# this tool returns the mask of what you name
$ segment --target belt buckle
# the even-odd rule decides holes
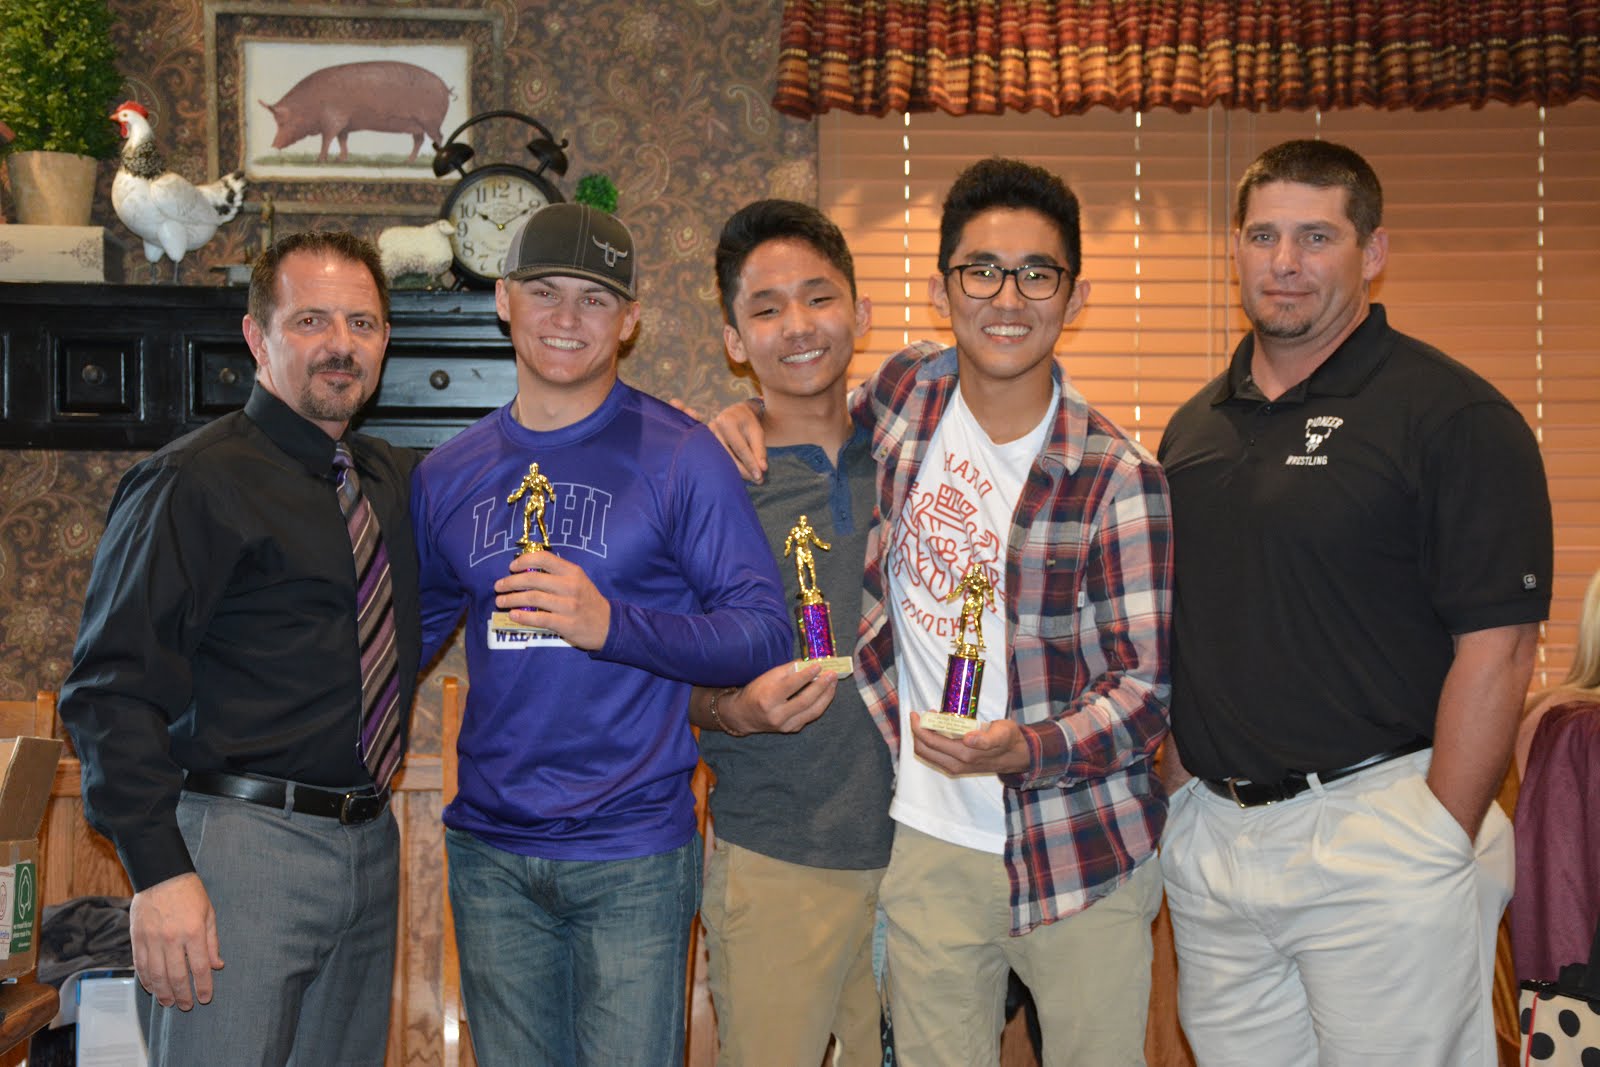
[[[381,813],[385,799],[385,794],[363,794],[345,793],[342,799],[339,816],[341,824],[354,824],[368,822],[375,818]]]
[[[1237,776],[1230,776],[1224,780],[1228,787],[1229,794],[1239,808],[1244,809],[1256,806],[1267,806],[1277,801],[1271,799],[1255,804],[1248,803],[1238,795],[1238,785],[1255,785],[1250,779]]]

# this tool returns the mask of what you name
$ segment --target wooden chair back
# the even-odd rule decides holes
[[[0,737],[35,736],[51,738],[56,736],[56,696],[53,692],[40,690],[32,701],[0,701]]]
[[[459,958],[449,894],[448,855],[446,850],[441,856],[444,878],[442,883],[443,971],[441,980],[442,1004],[443,1067],[464,1067],[476,1064],[462,1008]],[[441,812],[454,798],[458,789],[458,758],[457,747],[467,688],[457,677],[447,676],[442,679],[441,744]]]
[[[689,949],[686,963],[685,1057],[685,1065],[694,1064],[696,1021],[706,1030],[714,1030],[714,1021],[708,1012],[701,1013],[702,1017],[697,1021],[696,990],[698,969],[702,958],[701,943],[702,923],[698,912],[691,922]],[[714,775],[702,759],[697,765],[692,780],[697,825],[700,836],[709,851],[710,842],[707,836],[709,808],[707,803]]]

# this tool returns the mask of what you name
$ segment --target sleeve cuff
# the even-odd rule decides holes
[[[180,832],[174,826],[158,835],[149,836],[127,845],[119,844],[117,850],[135,892],[139,892],[174,877],[195,871],[194,864]]]
[[[1054,787],[1060,780],[1062,774],[1058,771],[1047,772],[1046,768],[1064,768],[1072,750],[1065,733],[1052,721],[1035,724],[1019,724],[1019,729],[1028,747],[1029,767],[1026,771],[998,775],[1004,787],[1020,790]]]

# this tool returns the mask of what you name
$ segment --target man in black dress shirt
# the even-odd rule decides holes
[[[82,757],[85,815],[115,845],[135,889],[130,926],[153,1064],[244,1063],[380,1064],[384,1056],[396,924],[398,836],[387,795],[360,752],[363,685],[356,568],[335,472],[336,442],[348,448],[389,558],[399,739],[402,752],[419,656],[415,551],[405,504],[413,455],[348,431],[349,421],[376,389],[389,333],[387,290],[374,249],[346,233],[313,233],[288,236],[257,259],[243,331],[259,369],[247,406],[165,447],[130,470],[117,489],[98,551],[61,712]]]

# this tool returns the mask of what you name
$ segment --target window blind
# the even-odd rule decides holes
[[[842,226],[855,254],[859,289],[874,302],[874,326],[851,368],[857,381],[909,339],[954,339],[927,302],[928,280],[936,269],[938,210],[949,183],[971,161],[989,155],[1021,157],[1062,174],[1082,204],[1083,276],[1093,285],[1088,305],[1058,345],[1058,357],[1080,392],[1154,451],[1171,412],[1219,371],[1248,325],[1239,309],[1230,256],[1233,184],[1259,151],[1286,138],[1318,136],[1348,144],[1370,160],[1384,185],[1390,260],[1373,293],[1397,328],[1429,342],[1483,374],[1515,403],[1541,438],[1556,523],[1555,597],[1534,685],[1555,684],[1570,662],[1582,592],[1600,562],[1600,362],[1593,356],[1600,320],[1600,102],[1581,101],[1559,109],[1501,105],[1431,112],[1344,111],[1254,114],[1220,109],[1136,114],[1103,110],[1056,118],[1037,112],[959,118],[936,113],[876,118],[831,112],[820,117],[820,206]]]

